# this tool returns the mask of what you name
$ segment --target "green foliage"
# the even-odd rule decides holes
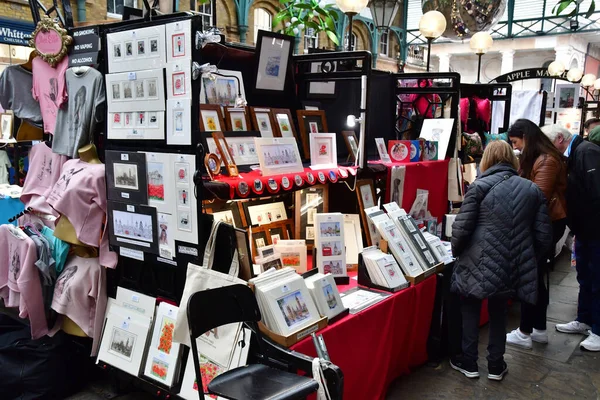
[[[579,9],[578,5],[580,2],[580,0],[559,0],[557,4],[553,7],[552,13],[558,16],[568,8],[572,4],[575,6],[570,13],[565,16],[569,17],[573,17],[579,13]],[[595,11],[595,0],[592,0],[588,9],[585,14],[585,18],[590,18]]]
[[[303,32],[305,28],[311,28],[315,30],[315,33],[321,32],[325,32],[330,39],[337,45],[340,43],[336,33],[335,22],[338,18],[337,12],[333,9],[332,4],[325,5],[316,0],[279,0],[282,8],[278,13],[273,20],[273,27],[275,28],[281,23],[283,26],[282,33],[294,36]]]

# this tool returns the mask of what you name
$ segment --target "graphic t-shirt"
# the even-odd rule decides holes
[[[68,57],[66,57],[54,68],[37,56],[32,62],[33,83],[32,92],[33,96],[39,103],[43,120],[44,132],[52,134],[54,133],[58,109],[66,101],[67,97],[65,78],[65,73],[68,66]]]
[[[9,158],[5,150],[0,150],[0,184],[5,184],[9,183],[9,177],[8,170],[11,166],[11,164]]]
[[[104,93],[102,74],[93,68],[89,68],[80,74],[76,74],[73,68],[69,68],[65,74],[67,93],[69,99],[68,103],[59,109],[54,131],[53,152],[74,158],[78,158],[78,149],[91,142],[94,127],[96,122],[100,122],[102,115],[101,107],[106,101]]]
[[[33,77],[31,72],[17,65],[7,67],[0,76],[0,109],[12,110],[18,118],[28,121],[34,125],[41,126],[42,121],[42,117],[39,103],[33,98],[32,93]]]

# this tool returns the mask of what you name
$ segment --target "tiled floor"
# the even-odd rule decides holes
[[[486,326],[480,331],[479,362],[481,378],[472,380],[451,369],[446,360],[438,366],[424,366],[418,369],[411,375],[399,378],[389,389],[387,399],[492,399],[496,400],[521,399],[600,399],[600,353],[581,352],[579,345],[584,336],[563,334],[555,331],[554,327],[557,323],[571,321],[576,315],[578,287],[575,271],[571,268],[569,254],[563,253],[551,275],[550,304],[548,311],[548,320],[549,344],[543,345],[535,343],[531,351],[508,346],[505,358],[509,368],[509,373],[501,383],[487,380],[487,363],[485,358],[488,332]],[[509,312],[508,330],[514,329],[519,324],[520,304],[513,304]]]

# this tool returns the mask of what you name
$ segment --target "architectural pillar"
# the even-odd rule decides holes
[[[447,53],[439,53],[441,54],[436,54],[439,60],[439,71],[437,72],[450,72],[450,61],[451,55]]]
[[[565,67],[568,71],[570,65],[572,50],[571,46],[557,46],[555,49],[556,56],[555,59],[562,62]]]
[[[511,72],[514,71],[514,57],[515,51],[513,50],[505,50],[501,51],[502,58],[501,65],[501,73],[499,74],[503,75]]]

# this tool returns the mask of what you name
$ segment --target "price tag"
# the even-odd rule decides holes
[[[137,78],[136,72],[129,72],[128,74],[128,78],[131,82],[131,80],[136,80]]]
[[[129,154],[124,153],[122,154],[121,155],[121,161],[129,161]]]
[[[130,212],[135,212],[135,206],[131,205],[127,205],[127,211]]]
[[[127,193],[122,192],[121,195],[122,198],[129,199],[130,197],[131,196]]]

